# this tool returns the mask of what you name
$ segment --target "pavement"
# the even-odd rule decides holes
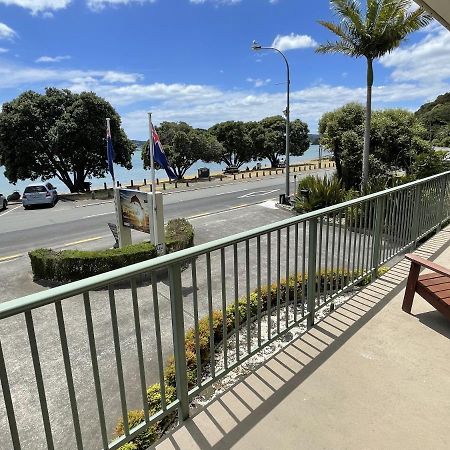
[[[404,258],[376,281],[357,293],[345,303],[304,335],[289,342],[286,347],[205,407],[198,408],[191,417],[156,445],[157,450],[188,449],[335,449],[357,450],[363,449],[449,449],[450,429],[448,422],[450,407],[450,378],[448,374],[450,322],[416,294],[411,315],[404,313],[401,307],[409,264]],[[450,227],[446,227],[423,244],[415,253],[450,268]]]

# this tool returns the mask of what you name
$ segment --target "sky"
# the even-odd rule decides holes
[[[184,121],[195,127],[207,128],[218,122],[229,120],[257,120],[282,113],[286,106],[286,67],[281,55],[271,50],[256,52],[251,50],[252,41],[257,40],[262,46],[273,46],[284,52],[290,66],[291,80],[291,119],[300,119],[308,123],[311,132],[316,132],[321,115],[350,101],[365,102],[365,60],[338,55],[324,55],[315,53],[316,46],[333,37],[317,20],[334,20],[328,0],[0,0],[0,103],[7,102],[29,89],[41,92],[47,87],[67,88],[77,92],[89,90],[110,101],[122,117],[122,126],[130,139],[146,139],[148,133],[147,112],[152,112],[155,125],[165,121]],[[378,109],[400,107],[414,111],[422,104],[450,90],[450,32],[434,22],[424,30],[414,34],[396,50],[375,63],[373,106]]]

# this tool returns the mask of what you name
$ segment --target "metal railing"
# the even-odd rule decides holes
[[[448,220],[450,213],[450,172],[438,175],[188,249],[4,303],[0,305],[0,375],[4,404],[0,406],[0,437],[3,448],[93,448],[116,449],[152,425],[178,410],[180,420],[188,417],[190,400],[267,345],[301,323],[313,327],[316,313],[334,300],[341,293],[376,273],[378,268],[392,258],[409,248]],[[128,412],[132,409],[142,410],[142,422],[128,427]],[[158,382],[156,387],[158,402],[149,404],[147,386]],[[121,436],[113,436],[112,432],[118,416],[122,418]],[[170,391],[173,376],[176,383],[176,397]],[[168,373],[165,367],[167,359],[175,373]],[[175,365],[169,361],[173,354]],[[187,348],[188,335],[191,347]]]

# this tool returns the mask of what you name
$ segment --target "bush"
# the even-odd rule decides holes
[[[341,203],[346,199],[346,192],[341,182],[338,178],[325,176],[322,178],[310,175],[300,180],[297,191],[294,208],[298,213],[305,213]]]
[[[150,426],[137,436],[129,443],[128,443],[123,446],[119,448],[122,450],[145,450],[158,438],[157,427],[154,425]],[[144,410],[132,410],[128,412],[128,422],[129,430],[136,426],[145,421]],[[120,419],[116,425],[114,434],[117,437],[124,435],[123,419]]]
[[[423,153],[416,156],[412,166],[412,171],[415,177],[419,179],[434,175],[449,170],[450,166],[450,162],[445,160],[446,152],[442,151],[432,151],[427,153]]]
[[[29,252],[30,259],[34,278],[58,282],[69,282],[78,280],[151,259],[157,256],[156,248],[152,243],[144,242],[120,248],[94,251],[68,250],[55,251],[51,249],[39,249]],[[171,219],[166,226],[166,245],[168,253],[174,252],[192,246],[194,238],[194,231],[192,225],[185,219]]]
[[[70,250],[55,251],[50,249],[39,249],[29,252],[33,274],[36,279],[41,279],[62,282],[67,282],[74,281],[89,277],[153,258],[157,256],[155,245],[147,242],[127,246],[123,248],[94,251]]]
[[[186,219],[182,218],[177,218],[169,220],[166,226],[165,234],[166,248],[168,253],[170,253],[187,248],[193,246],[194,242],[194,230],[192,226]]]

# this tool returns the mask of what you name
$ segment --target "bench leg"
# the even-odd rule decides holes
[[[412,262],[407,282],[404,299],[403,298],[402,310],[408,313],[411,313],[412,304],[413,302],[417,282],[421,266],[419,264]]]

